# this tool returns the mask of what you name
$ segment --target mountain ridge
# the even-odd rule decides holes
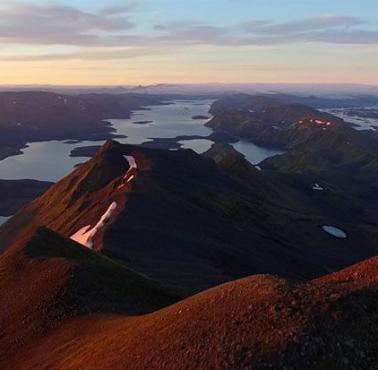
[[[373,241],[377,234],[373,216],[368,209],[363,209],[355,198],[330,186],[321,193],[312,189],[316,181],[313,177],[293,174],[269,170],[259,171],[231,147],[224,144],[218,144],[202,157],[190,150],[168,151],[132,146],[109,141],[95,156],[61,181],[55,184],[43,195],[22,209],[0,229],[1,250],[9,247],[21,231],[31,234],[40,226],[45,226],[67,237],[73,237],[110,257],[121,261],[134,270],[152,278],[167,286],[174,286],[191,294],[221,283],[257,273],[271,273],[295,279],[315,278],[377,254]],[[323,225],[333,225],[347,231],[348,237],[342,241],[328,235],[322,229]],[[355,218],[348,217],[352,209],[359,211]],[[134,157],[135,168],[127,161]],[[357,239],[361,248],[355,248]],[[340,247],[345,251],[340,256]]]

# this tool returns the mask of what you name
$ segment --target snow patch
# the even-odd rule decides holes
[[[128,156],[126,155],[124,156],[125,158],[128,162],[129,163],[130,169],[136,169],[137,167],[136,161],[134,157],[132,156]]]
[[[313,190],[322,191],[325,189],[322,187],[317,183],[315,183],[312,188]]]
[[[92,228],[90,224],[82,228],[75,233],[70,238],[88,248],[93,249],[93,239],[98,231],[103,228],[110,219],[113,213],[117,207],[117,203],[113,202],[106,211],[101,217],[97,224]]]
[[[128,156],[124,155],[125,159],[127,160],[129,164],[129,168],[123,178],[126,182],[125,182],[120,185],[119,185],[117,189],[120,189],[124,187],[128,183],[135,179],[136,177],[137,164],[135,158],[132,156]]]
[[[332,124],[332,122],[328,121],[326,121],[318,119],[309,119],[310,124],[311,123],[314,123],[321,126],[331,126]],[[297,122],[301,124],[306,122],[304,120],[301,120]]]
[[[325,232],[337,238],[339,238],[343,239],[347,238],[347,234],[342,230],[336,227],[332,226],[325,225],[321,227]]]

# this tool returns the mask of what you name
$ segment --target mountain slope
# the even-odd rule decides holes
[[[376,209],[378,205],[376,196],[378,173],[378,137],[376,133],[371,131],[358,131],[353,129],[352,125],[336,117],[301,104],[289,104],[263,96],[235,95],[220,99],[214,103],[211,109],[215,116],[206,124],[218,132],[230,133],[264,146],[275,147],[285,150],[284,154],[266,159],[260,166],[263,170],[270,171],[276,177],[313,178],[316,183],[324,183],[323,188],[331,188],[356,203],[371,216],[370,224],[377,225],[377,214]]]
[[[229,146],[216,145],[203,157],[189,150],[165,151],[118,144],[110,141],[93,158],[79,167],[71,174],[53,186],[43,195],[25,207],[0,228],[0,248],[6,251],[19,236],[20,231],[31,236],[39,226],[45,226],[125,264],[130,268],[167,286],[173,286],[190,294],[227,281],[258,273],[271,273],[295,279],[310,279],[347,266],[378,253],[376,242],[378,230],[370,213],[355,199],[327,185],[322,192],[313,189],[316,178],[309,176],[294,176],[268,171],[258,171]],[[340,227],[348,236],[342,239],[327,234],[322,227],[326,225]]]
[[[376,348],[378,311],[377,307],[378,259],[374,258],[340,272],[303,284],[299,284],[268,275],[253,276],[216,287],[170,306],[142,316],[127,317],[123,314],[110,314],[100,310],[95,315],[92,311],[60,317],[53,327],[44,328],[43,336],[33,338],[32,342],[24,343],[19,339],[13,341],[11,349],[17,351],[17,356],[12,356],[7,343],[2,340],[1,347],[0,365],[8,368],[23,369],[46,368],[56,369],[101,368],[124,369],[266,369],[270,368],[307,369],[377,369],[378,360]],[[53,297],[54,291],[48,283],[42,296],[53,299],[55,309],[70,313],[80,295],[70,296],[71,307]],[[62,270],[55,267],[67,259],[67,249],[58,246],[60,259],[45,256],[43,261],[37,260],[33,264],[54,263],[54,276],[59,276]],[[33,250],[37,249],[40,256],[40,243],[51,239],[67,240],[42,230],[37,238],[33,240]],[[135,284],[135,290],[125,295],[118,291],[118,304],[121,298],[134,300],[134,294],[145,288],[144,280],[139,280],[141,285]],[[42,290],[36,291],[33,284],[27,284],[23,286],[25,296],[40,297]],[[20,282],[30,277],[29,269],[22,266],[17,275]],[[27,306],[38,318],[45,306],[43,299],[41,305]],[[34,275],[50,282],[52,271],[47,274],[37,270]],[[83,264],[93,252],[82,248]],[[81,249],[72,243],[69,255]],[[95,266],[97,274],[101,272],[102,262]],[[93,264],[100,257],[93,254]],[[106,300],[105,296],[99,296],[97,301]],[[27,331],[28,326],[23,323],[22,330]],[[16,310],[13,318],[21,317]],[[4,255],[0,261],[4,268]],[[6,314],[3,310],[1,314],[2,320]],[[2,293],[10,293],[5,287]],[[140,300],[152,297],[148,294]],[[10,337],[15,338],[13,329]],[[162,297],[161,290],[156,297]]]
[[[20,234],[17,242],[0,257],[0,301],[3,308],[0,316],[2,332],[0,343],[0,357],[12,356],[22,348],[40,337],[44,337],[49,330],[72,318],[93,313],[121,313],[125,315],[142,314],[153,311],[177,300],[176,296],[153,282],[129,270],[115,262],[45,228],[39,228],[31,236]]]

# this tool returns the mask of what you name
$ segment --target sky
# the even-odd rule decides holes
[[[0,84],[111,85],[130,85],[164,83],[351,83],[378,85],[378,0],[148,0],[109,0],[105,1],[85,0],[0,0]]]

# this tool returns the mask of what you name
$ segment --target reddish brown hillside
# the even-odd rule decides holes
[[[163,291],[152,290],[141,280],[122,296],[122,292],[116,290],[120,301],[112,304],[117,315],[106,309],[106,303],[113,298],[105,294],[95,300],[101,309],[94,310],[88,297],[82,302],[87,302],[87,312],[74,304],[80,302],[80,295],[62,295],[56,293],[75,288],[66,277],[73,271],[72,252],[84,264],[88,256],[95,265],[93,272],[101,276],[96,254],[73,243],[59,251],[59,257],[49,251],[53,240],[66,241],[44,230],[27,248],[28,261],[22,260],[13,249],[1,258],[1,265],[8,278],[2,281],[2,297],[9,297],[12,292],[19,291],[11,302],[1,302],[12,311],[2,311],[3,332],[1,344],[2,354],[0,365],[4,368],[25,369],[49,368],[54,369],[195,369],[345,369],[376,369],[378,360],[376,346],[378,331],[377,285],[378,257],[348,269],[305,284],[297,284],[267,275],[254,276],[213,288],[176,304],[143,316],[128,317],[127,312],[139,313],[135,305],[148,300],[150,309],[170,300]],[[99,286],[91,286],[88,295],[98,291]],[[106,282],[112,292],[114,281],[110,278]],[[19,269],[12,268],[12,261],[16,261]],[[124,313],[118,308],[125,304]],[[158,301],[149,300],[155,295]]]
[[[126,157],[117,149],[118,143],[109,140],[93,159],[82,165],[65,178],[52,186],[48,191],[36,200],[23,208],[4,229],[1,238],[3,251],[9,246],[21,230],[30,235],[40,226],[46,226],[69,237],[86,225],[95,225],[114,201],[117,205],[106,225],[95,234],[93,249],[101,249],[103,232],[112,223],[123,209],[127,200],[127,193],[132,189],[132,181],[136,176],[136,169],[131,168]],[[143,162],[141,157],[141,170],[143,170]],[[134,152],[130,151],[130,156]]]
[[[44,337],[49,330],[72,318],[93,313],[121,313],[126,316],[150,312],[177,300],[176,296],[162,289],[159,285],[84,247],[47,229],[40,228],[32,236],[20,235],[18,241],[0,257],[0,303],[3,308],[0,315],[1,336],[0,341],[0,358],[14,357],[14,354],[40,337]]]

